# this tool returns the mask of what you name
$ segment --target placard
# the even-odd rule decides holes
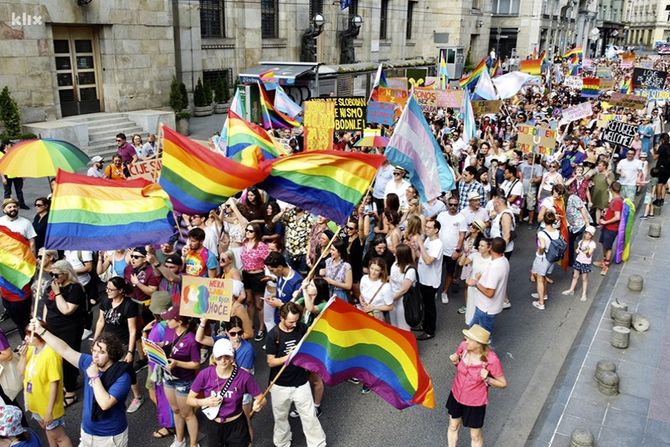
[[[604,79],[612,79],[613,77],[611,68],[610,68],[606,66],[598,66],[596,70],[596,77],[600,78],[601,80]]]
[[[621,60],[620,67],[623,68],[632,68],[634,64],[635,60],[635,54],[631,52],[626,52],[621,55]]]
[[[409,68],[406,70],[407,82],[407,88],[410,89],[413,87],[424,87],[426,82],[427,68]]]
[[[199,318],[206,318],[210,320],[229,321],[231,316],[233,301],[233,279],[209,278],[204,278],[186,275],[182,275],[182,289],[180,303],[180,315]]]
[[[641,110],[646,108],[647,99],[641,96],[631,95],[625,94],[618,92],[613,92],[608,102],[614,105],[635,109]]]
[[[387,87],[389,88],[396,89],[407,90],[408,81],[406,77],[391,77],[387,78]]]
[[[403,89],[389,88],[382,87],[378,87],[377,92],[377,100],[381,102],[385,102],[392,103],[398,105],[403,109],[406,104],[408,99],[408,94],[407,90]]]
[[[571,76],[573,75],[569,76],[566,76],[563,83],[566,86],[575,89],[581,90],[583,85],[583,82],[581,77],[577,76]]]
[[[660,101],[665,100],[670,100],[670,90],[657,90],[641,89],[637,89],[632,93],[636,96],[640,96],[648,99],[649,100],[656,100]]]
[[[438,98],[438,106],[442,107],[455,108],[463,108],[465,99],[464,90],[449,90],[447,91],[442,91]]]
[[[549,128],[537,126],[533,126],[525,124],[517,125],[518,133],[517,145],[521,151],[525,153],[534,152],[546,155],[552,155],[556,144],[556,131]]]
[[[592,115],[592,105],[590,101],[587,101],[563,110],[562,115],[563,120],[570,122],[578,120]]]
[[[600,90],[603,91],[609,91],[614,90],[615,85],[614,84],[614,80],[612,79],[600,78]]]
[[[492,113],[494,114],[499,112],[502,106],[502,100],[472,100],[471,103],[474,116],[479,116]]]
[[[395,111],[396,105],[392,103],[373,101],[369,101],[367,105],[367,123],[376,123],[386,125],[393,125],[395,118]]]
[[[420,88],[414,88],[414,95],[417,100],[423,111],[427,113],[432,112],[436,112],[438,107],[438,97],[440,93],[439,90]]]
[[[606,128],[609,123],[613,120],[617,118],[617,115],[616,115],[609,113],[601,113],[597,121],[597,128],[602,129]]]
[[[632,85],[634,89],[643,88],[654,90],[661,90],[664,88],[668,74],[668,72],[636,67],[633,71],[632,80]]]
[[[603,140],[612,144],[617,144],[626,147],[630,147],[634,137],[637,133],[638,127],[637,125],[630,124],[619,121],[610,121],[603,132],[601,137]]]
[[[313,99],[304,102],[304,119],[305,151],[324,150],[331,150],[333,145],[335,116],[335,104],[334,99]]]
[[[334,127],[335,131],[363,131],[366,127],[366,108],[367,102],[365,97],[352,96],[350,97],[338,97],[334,98],[335,104],[335,116]]]
[[[159,175],[162,165],[162,159],[158,158],[144,160],[135,162],[128,165],[129,175],[128,179],[142,178],[151,181],[156,181]]]

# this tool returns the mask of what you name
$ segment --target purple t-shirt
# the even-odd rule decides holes
[[[223,419],[242,413],[242,403],[244,394],[247,393],[257,397],[262,391],[251,374],[242,368],[238,368],[238,372],[228,389],[219,410],[219,417]],[[216,366],[210,366],[200,372],[191,387],[191,391],[195,392],[203,398],[217,395],[221,391],[227,380],[218,377],[216,373]]]
[[[198,345],[192,332],[188,332],[181,337],[176,344],[172,347],[170,355],[168,357],[178,361],[189,362],[194,361],[200,363],[200,350]],[[196,375],[196,370],[177,367],[171,369],[170,374],[176,378],[182,380],[193,380]],[[179,337],[174,329],[168,328],[165,331],[164,341],[172,346]]]
[[[0,351],[3,351],[11,347],[6,336],[4,332],[0,328]]]
[[[136,151],[132,144],[127,142],[122,146],[117,148],[117,154],[121,156],[123,163],[128,163],[132,161],[132,157],[136,155]]]

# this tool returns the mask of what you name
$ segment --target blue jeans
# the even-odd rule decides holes
[[[477,324],[487,330],[491,335],[491,340],[492,342],[493,328],[496,315],[488,314],[477,307],[476,307],[474,315],[470,326]]]

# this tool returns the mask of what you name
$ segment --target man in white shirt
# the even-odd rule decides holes
[[[634,201],[637,188],[637,184],[642,172],[642,163],[639,159],[635,159],[635,150],[631,148],[627,150],[626,157],[617,164],[616,172],[619,176],[618,180],[621,185],[621,197],[624,199],[629,198]]]
[[[471,325],[478,324],[493,334],[495,316],[503,311],[503,303],[507,287],[510,266],[508,261],[504,254],[506,245],[504,239],[497,237],[492,240],[491,247],[491,263],[489,267],[483,275],[477,275],[473,278],[467,280],[466,285],[476,287],[475,301],[476,309]]]
[[[504,180],[500,187],[503,190],[504,196],[507,200],[508,206],[514,215],[518,218],[521,211],[523,200],[523,184],[517,177],[517,169],[515,166],[507,165],[504,170]]]
[[[83,286],[85,292],[89,303],[86,307],[87,313],[84,332],[82,336],[82,340],[87,339],[92,333],[91,329],[92,323],[92,307],[98,300],[97,282],[93,281],[90,273],[93,269],[93,251],[64,250],[64,258],[73,268],[78,278],[79,283]]]
[[[428,219],[425,225],[426,240],[424,241],[420,235],[415,235],[413,241],[416,245],[420,254],[418,262],[418,269],[420,288],[424,306],[424,310],[423,333],[417,336],[417,340],[423,341],[434,338],[436,329],[436,305],[435,300],[436,294],[441,282],[443,247],[442,242],[439,237],[439,233],[441,226],[437,220],[433,219]]]
[[[489,216],[486,210],[481,207],[481,194],[475,191],[471,191],[467,197],[468,206],[467,206],[461,210],[460,214],[465,218],[466,224],[469,227],[474,221],[478,219],[487,222],[490,220]]]
[[[384,208],[385,190],[386,186],[393,178],[394,167],[385,158],[384,161],[377,173],[373,185],[372,196],[380,215]]]
[[[408,206],[406,195],[406,191],[410,184],[407,180],[404,179],[406,172],[403,168],[395,166],[393,170],[393,179],[386,184],[384,194],[385,199],[390,193],[394,193],[398,196],[400,204],[400,208],[403,212],[407,210]]]
[[[0,225],[7,227],[12,231],[20,234],[28,240],[32,251],[36,254],[35,241],[36,233],[31,222],[27,219],[18,215],[19,206],[19,202],[12,198],[6,198],[3,202],[2,208],[5,215],[0,218]]]
[[[104,161],[103,157],[99,156],[92,157],[90,162],[91,166],[87,171],[87,176],[98,178],[103,178],[104,174],[103,167]]]
[[[457,197],[450,196],[448,200],[448,211],[441,212],[436,218],[441,227],[439,237],[443,245],[443,284],[441,298],[442,303],[445,304],[449,303],[448,291],[453,281],[453,276],[456,269],[458,259],[462,251],[464,241],[468,228],[464,216],[458,212],[459,201]]]

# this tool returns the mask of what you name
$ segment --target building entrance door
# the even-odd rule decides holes
[[[55,27],[53,40],[56,66],[57,85],[62,117],[97,112],[101,111],[99,77],[99,49],[94,28],[78,27]]]

